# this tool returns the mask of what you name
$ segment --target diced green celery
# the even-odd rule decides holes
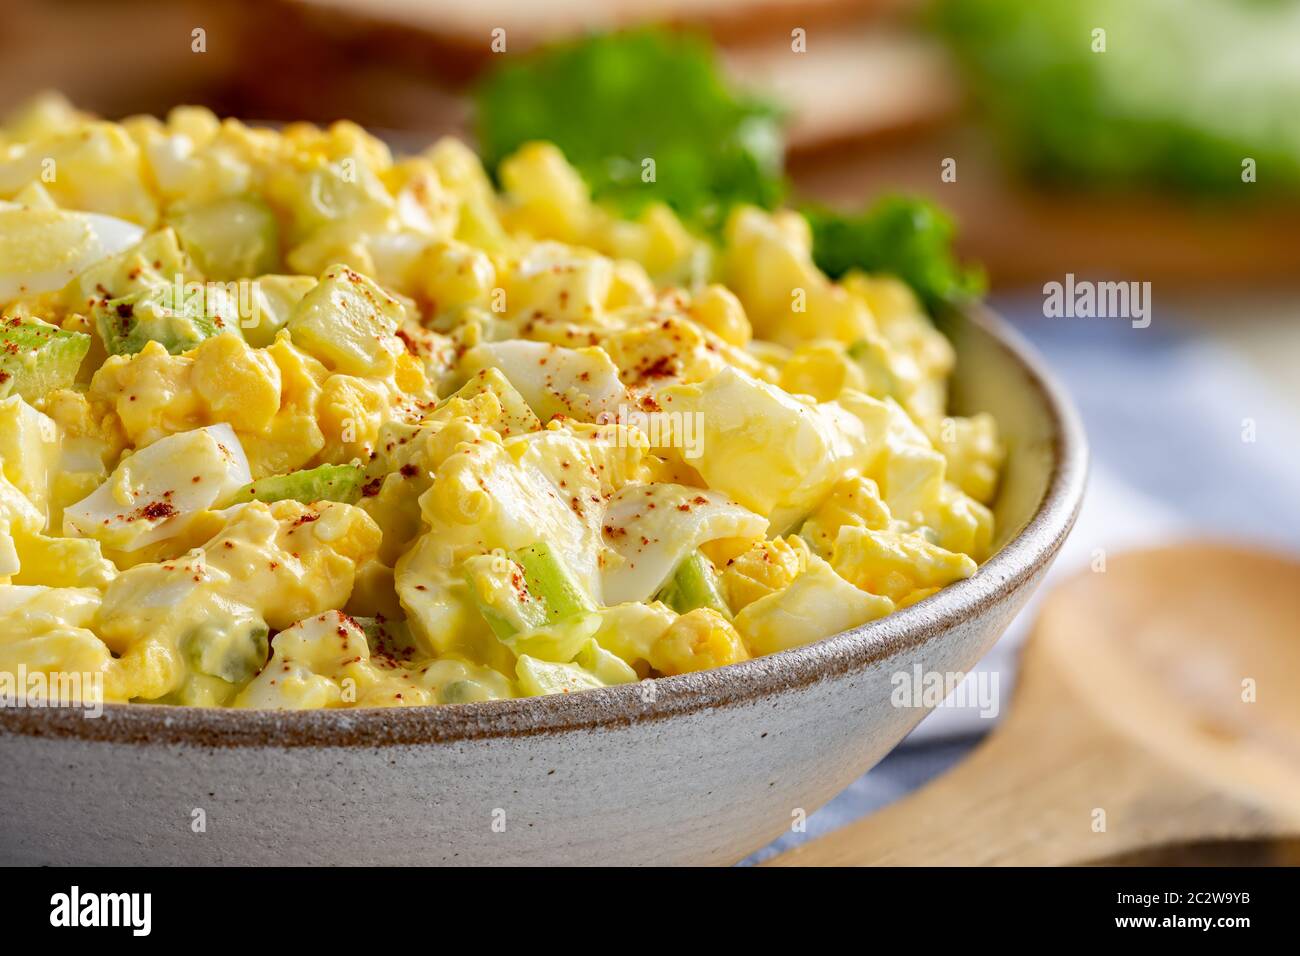
[[[308,505],[322,500],[353,503],[359,499],[361,486],[364,480],[364,469],[358,464],[327,464],[282,475],[266,477],[250,483],[236,492],[230,503],[235,504],[253,501],[271,502],[292,499]]]
[[[597,612],[583,612],[527,630],[523,630],[511,636],[499,639],[517,655],[526,655],[540,660],[564,663],[573,661],[591,641],[601,626],[602,618]]]
[[[556,621],[574,614],[595,611],[595,605],[582,587],[573,577],[562,561],[545,542],[540,542],[514,551],[511,556],[524,570],[528,590],[544,602],[549,620]]]
[[[353,620],[365,633],[372,658],[386,661],[401,660],[410,660],[417,652],[417,643],[410,631],[408,622],[401,618],[391,619],[383,616],[371,617],[361,617],[353,616]]]
[[[273,211],[260,200],[243,197],[226,197],[196,205],[188,205],[171,212],[167,220],[178,234],[183,246],[206,276],[218,280],[246,278],[276,271],[280,257],[278,225]]]
[[[575,662],[606,685],[634,682],[639,679],[634,669],[622,659],[599,645],[595,639],[589,639],[587,643],[575,658]]]
[[[392,620],[382,617],[352,616],[352,620],[361,628],[372,645],[377,642],[385,642],[397,646],[404,646],[410,643],[411,639],[407,622],[402,619]]]
[[[479,555],[464,561],[464,572],[477,605],[496,636],[519,653],[528,653],[549,658],[571,659],[600,625],[593,615],[595,604],[547,544],[538,543],[517,550],[507,555]]]
[[[206,621],[185,634],[180,643],[182,651],[192,669],[235,684],[241,684],[251,679],[266,663],[268,655],[268,628],[259,618],[233,616],[228,619],[223,618]]]
[[[463,566],[465,576],[476,604],[495,635],[502,640],[507,640],[522,632],[527,632],[543,627],[548,623],[547,610],[543,603],[531,593],[525,580],[524,570],[510,558],[497,554],[484,554],[467,559]]]
[[[681,562],[670,580],[659,593],[657,598],[681,614],[700,608],[712,609],[730,620],[731,612],[720,591],[717,573],[712,563],[697,550]]]
[[[5,319],[0,325],[0,398],[15,393],[32,402],[55,389],[72,386],[78,370],[91,345],[90,336],[38,322],[24,322],[17,319]]]
[[[568,693],[605,686],[598,678],[577,664],[547,662],[524,655],[517,658],[516,673],[520,688],[528,696]]]
[[[180,649],[188,666],[188,672],[182,685],[160,702],[197,706],[224,706],[265,666],[268,657],[269,631],[264,622],[253,616],[232,615],[206,621],[184,634],[180,641]]]
[[[217,334],[239,334],[239,312],[236,299],[227,293],[222,284],[207,284],[195,289],[181,288],[181,302],[176,302],[176,286],[160,286],[96,304],[92,310],[98,331],[109,353],[127,355],[139,353],[149,341],[157,341],[173,355],[193,349],[205,339]]]
[[[459,680],[449,684],[441,690],[440,703],[445,704],[471,703],[485,701],[492,699],[492,695],[485,686],[473,680]]]

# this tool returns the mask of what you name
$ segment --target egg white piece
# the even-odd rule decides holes
[[[55,626],[87,627],[101,603],[102,595],[94,588],[58,588],[42,585],[10,585],[0,589],[0,620],[17,615],[34,630]]]
[[[519,392],[541,421],[546,422],[558,414],[588,422],[617,414],[620,407],[628,402],[626,390],[618,376],[618,370],[607,353],[598,348],[569,349],[547,343],[518,339],[479,345],[466,353],[461,367],[470,375],[486,367],[499,368]]]
[[[65,509],[64,522],[66,535],[95,538],[108,547],[128,553],[181,533],[196,514],[215,505],[252,481],[248,460],[233,429],[224,423],[165,437],[125,458],[103,484],[81,501]]]
[[[86,268],[139,242],[145,232],[140,226],[111,216],[51,209],[30,208],[10,203],[0,204],[0,248],[5,252],[0,258],[0,303],[23,296],[36,295],[60,289]]]
[[[718,538],[760,538],[766,533],[768,521],[717,492],[675,484],[663,483],[625,486],[610,499],[603,522],[604,544],[618,556],[605,562],[602,577],[604,598],[608,604],[649,600],[665,584],[680,562],[702,545]]]

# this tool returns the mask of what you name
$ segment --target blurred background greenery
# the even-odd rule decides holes
[[[160,0],[10,0],[0,7],[0,110],[7,111],[41,88],[60,88],[78,104],[110,116],[164,111],[178,102],[202,102],[225,114],[267,120],[351,118],[413,147],[441,132],[477,137],[489,162],[526,137],[559,141],[603,198],[627,206],[646,201],[633,157],[653,154],[659,166],[657,194],[707,227],[731,200],[773,203],[784,197],[855,212],[883,193],[928,197],[953,214],[961,255],[982,262],[995,289],[1036,284],[1064,273],[1115,273],[1186,286],[1248,281],[1289,282],[1300,272],[1300,0],[561,0],[543,5],[512,0]],[[949,226],[935,207],[894,207],[892,219],[847,224],[837,215],[814,222],[839,248],[878,249],[918,235],[922,249]],[[936,297],[979,287],[975,278],[916,252],[903,255]],[[692,38],[671,41],[657,32],[594,39],[555,50],[555,43],[647,23],[666,24]],[[1245,162],[1254,162],[1254,182],[1242,181]],[[475,122],[476,100],[492,119]]]

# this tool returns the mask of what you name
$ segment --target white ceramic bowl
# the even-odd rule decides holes
[[[996,509],[1002,547],[975,575],[906,610],[811,645],[711,671],[657,680],[652,701],[640,684],[564,696],[431,708],[290,712],[251,712],[111,704],[97,720],[71,710],[0,710],[0,862],[106,864],[706,864],[735,862],[787,830],[797,809],[810,813],[884,756],[927,712],[891,705],[891,675],[901,671],[967,671],[989,649],[1038,584],[1076,518],[1085,482],[1086,450],[1076,413],[1018,336],[985,311],[943,317],[960,359],[952,396],[955,412],[990,411],[999,419],[1010,453]]]

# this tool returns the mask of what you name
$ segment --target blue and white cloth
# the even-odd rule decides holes
[[[1041,590],[1050,589],[1054,580],[1088,565],[1098,548],[1108,553],[1183,538],[1223,538],[1300,552],[1300,411],[1270,388],[1251,365],[1205,330],[1158,311],[1149,327],[1135,330],[1128,321],[1112,319],[1045,319],[1041,297],[1005,298],[993,303],[1040,351],[1069,390],[1081,412],[1092,452],[1088,493],[1078,523]],[[884,761],[807,819],[807,833],[788,833],[743,862],[753,864],[866,815],[912,791],[960,761],[996,721],[982,718],[976,708],[940,708],[936,710]],[[1033,601],[976,670],[998,673],[999,700],[1009,701],[1018,649],[1037,610]]]

